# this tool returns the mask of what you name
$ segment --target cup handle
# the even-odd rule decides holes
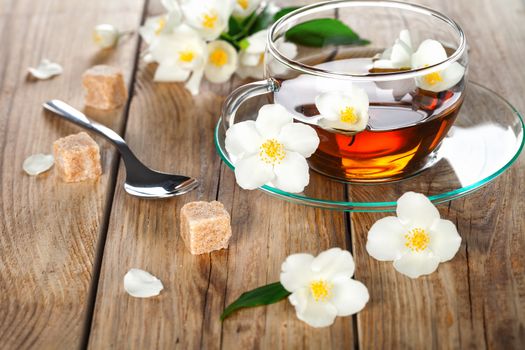
[[[279,91],[280,86],[279,82],[272,78],[268,78],[268,79],[247,84],[244,85],[234,90],[227,98],[224,103],[222,111],[222,119],[227,123],[223,124],[228,128],[234,124],[235,120],[235,116],[238,109],[247,99],[267,93]]]

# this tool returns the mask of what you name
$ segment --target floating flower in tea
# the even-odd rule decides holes
[[[465,73],[465,68],[457,62],[454,62],[442,71],[435,71],[416,78],[416,85],[422,89],[434,92],[440,92],[449,89],[457,84],[463,77]],[[411,64],[413,69],[426,67],[434,65],[444,61],[447,59],[447,54],[445,49],[442,44],[435,40],[427,39],[421,43],[416,52],[412,55]]]
[[[380,69],[410,69],[411,65],[411,58],[413,51],[410,34],[408,30],[404,29],[400,33],[393,46],[385,50],[381,55],[379,59],[373,62],[373,67]]]
[[[326,92],[316,97],[315,104],[322,118],[319,121],[319,126],[325,128],[329,128],[342,130],[359,132],[365,129],[367,125],[369,117],[368,113],[369,101],[366,91],[360,88],[354,86],[345,91]]]

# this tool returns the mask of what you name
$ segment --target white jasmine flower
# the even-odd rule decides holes
[[[244,189],[255,189],[265,184],[269,184],[284,191],[295,193],[302,192],[309,181],[309,169],[306,160],[317,148],[319,144],[319,139],[314,129],[307,125],[300,123],[293,123],[293,115],[282,106],[277,104],[264,105],[259,111],[257,119],[253,121],[246,121],[235,124],[227,130],[225,144],[227,150],[234,161],[236,182]]]
[[[401,273],[413,278],[432,273],[437,269],[439,263],[451,260],[459,250],[461,239],[454,224],[448,220],[442,220],[437,209],[426,196],[409,191],[399,198],[397,205],[397,216],[386,217],[377,221],[371,228],[368,234],[366,249],[371,256],[380,261],[393,261],[394,268]]]
[[[63,70],[62,66],[58,63],[54,63],[47,59],[43,59],[40,63],[37,68],[31,68],[33,67],[28,68],[29,73],[34,77],[41,80],[45,80],[50,78],[54,76],[62,74]]]
[[[175,0],[161,0],[162,4],[167,11],[167,13],[162,15],[147,18],[143,26],[139,28],[139,33],[143,39],[147,44],[151,44],[156,37],[163,33],[170,33],[178,26],[182,23],[182,12],[179,3]]]
[[[117,43],[119,39],[120,35],[118,29],[114,26],[110,24],[99,24],[94,27],[93,32],[92,38],[94,43],[101,48],[105,49],[114,47]]]
[[[260,4],[262,0],[236,0],[234,5],[233,12],[233,16],[241,18],[243,18],[247,17],[255,11]]]
[[[361,131],[365,129],[367,125],[369,117],[368,113],[369,101],[367,93],[363,89],[353,86],[345,91],[327,92],[316,97],[315,104],[322,118],[318,121],[321,127],[338,129],[342,130]]]
[[[445,70],[433,72],[416,78],[416,85],[422,89],[435,92],[438,92],[446,90],[457,84],[462,78],[465,72],[465,68],[457,62],[453,62]],[[411,64],[413,69],[430,66],[441,62],[447,59],[447,54],[443,46],[436,40],[427,39],[421,43],[416,52],[412,55]]]
[[[237,73],[242,79],[249,77],[257,79],[262,79],[264,76],[264,62],[268,30],[263,30],[254,34],[246,39],[247,46],[240,51],[239,56],[239,62],[240,64]],[[285,42],[284,39],[276,42],[276,48],[285,56],[290,59],[297,57],[297,48],[296,44]],[[273,75],[274,74],[281,74],[285,72],[285,67],[277,61],[270,62]]]
[[[160,82],[180,82],[188,80],[186,86],[190,92],[194,95],[198,93],[200,83],[204,72],[204,68],[207,58],[207,48],[206,44],[194,30],[185,25],[181,25],[169,34],[162,34],[154,40],[149,50],[149,54],[152,60],[160,64],[155,73],[154,80]],[[189,79],[191,73],[191,78]]]
[[[181,4],[181,8],[187,23],[189,25],[199,32],[203,39],[208,40],[213,40],[219,37],[223,31],[227,31],[229,18],[231,15],[233,8],[233,0],[201,0],[199,1],[187,1]]]
[[[52,155],[40,154],[30,155],[24,162],[23,165],[23,170],[29,175],[34,176],[45,172],[51,168],[54,164],[54,158]]]
[[[213,83],[222,83],[230,79],[231,75],[236,71],[238,60],[237,50],[229,43],[221,40],[217,40],[209,43],[207,48],[208,50],[208,61],[204,72],[207,79],[208,80]]]
[[[289,297],[289,301],[295,308],[297,317],[311,326],[317,328],[329,326],[335,321],[336,316],[348,316],[361,311],[369,300],[368,288],[362,283],[351,278],[354,274],[355,266],[353,258],[349,251],[333,248],[320,253],[316,258],[309,254],[292,254],[282,263],[280,281],[284,288],[292,293]]]
[[[399,37],[395,41],[394,45],[383,52],[379,59],[373,62],[373,68],[392,69],[410,69],[411,65],[411,57],[413,53],[413,50],[411,42],[410,34],[408,30],[405,29],[400,32]]]
[[[124,277],[124,288],[128,294],[134,297],[141,298],[146,298],[158,295],[163,289],[163,285],[161,281],[156,277],[152,275],[148,272],[140,269],[133,268],[128,271]]]

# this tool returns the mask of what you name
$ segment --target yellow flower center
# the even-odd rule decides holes
[[[158,19],[157,23],[157,27],[155,31],[155,35],[159,36],[165,27],[166,25],[166,19],[163,17],[162,17]]]
[[[103,39],[101,35],[99,33],[95,32],[94,31],[92,36],[94,43],[99,44],[101,43]]]
[[[237,0],[237,2],[241,7],[241,8],[245,10],[247,9],[249,5],[249,1],[247,0]]]
[[[180,51],[179,54],[179,60],[183,62],[189,63],[192,62],[195,57],[195,53],[194,52],[190,50],[185,50],[187,51]]]
[[[347,108],[341,110],[340,113],[340,121],[346,123],[355,124],[359,119],[358,115],[356,113],[355,109],[352,107],[345,107]]]
[[[315,301],[325,301],[331,297],[331,290],[333,287],[333,285],[323,280],[319,280],[310,283],[310,290]]]
[[[210,29],[211,29],[215,28],[217,20],[218,20],[218,16],[217,14],[212,12],[213,13],[205,14],[204,14],[202,22],[203,27]]]
[[[210,62],[216,66],[221,67],[228,63],[228,55],[225,50],[221,49],[217,49],[211,53],[209,57]]]
[[[434,72],[424,76],[423,78],[428,85],[434,85],[438,83],[443,81],[443,79],[440,73],[441,72]]]
[[[259,57],[259,63],[257,64],[261,65],[264,64],[265,54],[263,53],[261,53]]]
[[[423,229],[419,228],[415,228],[410,231],[404,236],[406,240],[405,246],[409,248],[413,251],[418,252],[424,251],[428,246],[430,242],[430,237],[428,233]]]
[[[262,161],[266,163],[274,165],[280,163],[285,157],[286,153],[283,144],[274,139],[269,139],[260,146],[260,150],[259,155]]]

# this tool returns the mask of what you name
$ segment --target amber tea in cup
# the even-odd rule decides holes
[[[348,182],[383,182],[399,180],[412,176],[433,165],[437,160],[436,151],[453,124],[463,101],[468,63],[465,38],[462,30],[453,20],[435,11],[419,6],[395,2],[355,1],[333,1],[304,7],[282,18],[269,31],[265,68],[266,81],[246,85],[232,94],[226,104],[223,115],[226,127],[235,121],[235,110],[246,98],[269,92],[269,101],[283,105],[294,115],[296,121],[310,125],[316,130],[320,140],[319,148],[308,160],[311,168],[327,176]],[[293,56],[280,50],[281,43],[287,42],[286,32],[296,25],[319,18],[334,18],[349,26],[363,38],[369,39],[369,45],[321,45],[316,47],[297,45]],[[366,126],[360,130],[327,126],[316,103],[321,95],[334,92],[342,96],[357,89],[366,92],[368,105]],[[341,122],[345,113],[341,108]]]

